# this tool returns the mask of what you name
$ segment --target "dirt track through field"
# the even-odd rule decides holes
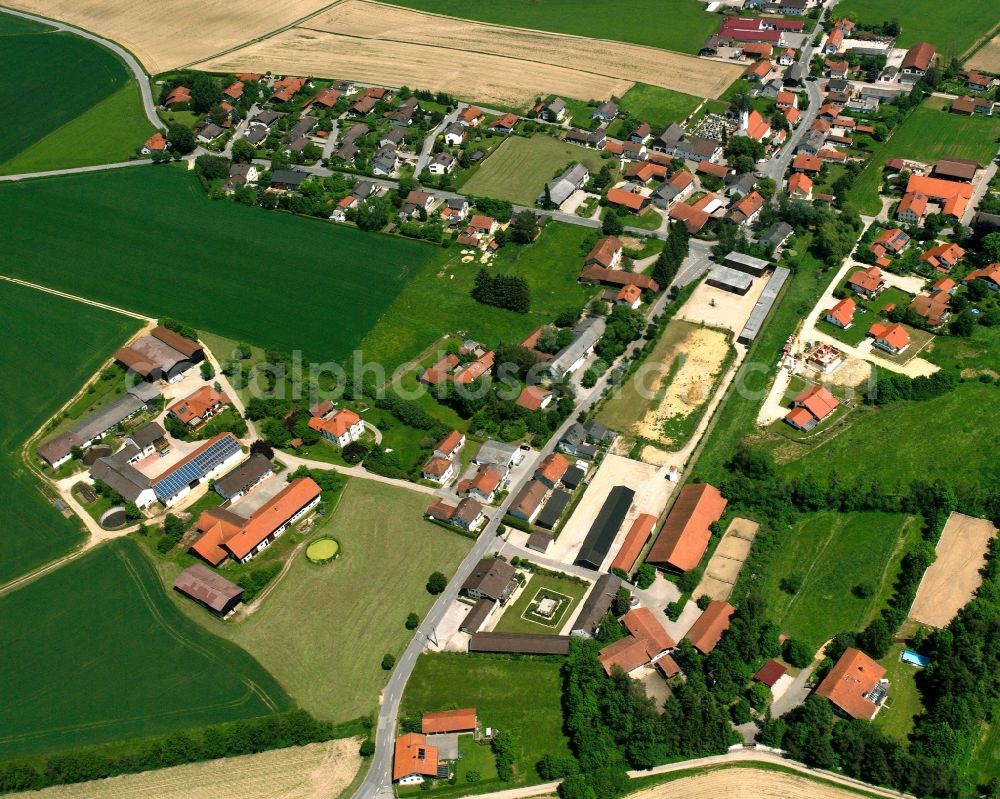
[[[750,768],[728,768],[709,772],[698,776],[686,777],[652,788],[629,795],[628,799],[718,799],[723,796],[727,799],[857,799],[857,793],[808,779],[780,772]]]
[[[990,521],[967,516],[953,512],[947,522],[936,547],[937,558],[924,574],[910,612],[910,617],[920,622],[941,628],[946,626],[961,608],[970,601],[982,581],[980,570],[985,563],[985,555],[989,540],[996,535],[997,529]]]
[[[320,799],[335,797],[349,785],[360,767],[359,739],[343,739],[334,741],[176,767],[78,784],[54,787],[21,795],[28,799],[151,799]]]
[[[198,66],[212,71],[261,70],[344,78],[393,86],[404,85],[446,91],[461,97],[511,107],[525,107],[538,95],[553,93],[583,100],[623,94],[636,80],[699,96],[717,97],[740,75],[740,68],[657,49],[619,43],[460,20],[361,0],[346,0],[298,27],[203,62]]]

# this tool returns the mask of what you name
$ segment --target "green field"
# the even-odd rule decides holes
[[[512,659],[507,657],[459,653],[423,654],[417,662],[404,694],[400,717],[451,708],[476,707],[479,724],[510,731],[515,739],[515,774],[512,782],[495,785],[476,784],[477,792],[540,782],[535,766],[545,754],[568,755],[570,749],[564,732],[561,703],[561,658],[530,658]]]
[[[914,666],[900,661],[900,654],[904,647],[900,645],[894,645],[880,663],[887,671],[886,677],[890,680],[890,686],[887,703],[875,718],[874,724],[888,734],[905,743],[908,735],[913,729],[914,717],[924,711],[916,684],[915,676],[919,670]]]
[[[366,234],[346,227],[207,199],[193,175],[170,166],[133,168],[0,185],[0,213],[5,221],[3,272],[156,316],[167,315],[236,340],[301,351],[313,361],[348,357],[385,312],[412,274],[429,265],[435,270],[445,258],[444,250],[414,241]]]
[[[432,262],[413,273],[402,291],[361,345],[367,361],[381,362],[393,367],[417,356],[446,332],[464,331],[470,337],[493,346],[501,342],[519,342],[540,325],[551,322],[560,311],[569,308],[580,309],[592,292],[577,281],[585,254],[584,243],[595,237],[596,231],[573,225],[550,223],[535,243],[526,246],[506,244],[493,259],[489,270],[523,277],[528,281],[531,292],[531,311],[523,314],[479,304],[469,296],[479,264],[462,264],[455,247],[451,250],[456,256],[443,268]]]
[[[621,109],[628,112],[633,117],[649,123],[656,132],[673,123],[682,122],[702,102],[701,98],[664,88],[641,83],[637,83],[622,96],[620,104]]]
[[[981,37],[985,35],[1000,22],[1000,5],[980,0],[955,0],[946,4],[935,0],[881,0],[874,4],[869,0],[844,0],[837,4],[834,14],[838,16],[849,14],[861,22],[875,24],[896,19],[901,24],[901,33],[895,46],[906,47],[924,41],[934,44],[941,56],[961,56]]]
[[[595,38],[607,39],[696,54],[706,37],[719,27],[719,17],[705,12],[705,4],[696,0],[632,0],[626,12],[615,6],[593,0],[443,0],[398,0],[393,4],[433,13],[473,20]]]
[[[290,709],[294,705],[281,687],[247,652],[210,634],[183,616],[169,599],[149,561],[133,541],[119,538],[0,599],[0,636],[4,642],[4,656],[0,660],[0,684],[7,686],[0,708],[0,759],[134,738]]]
[[[857,474],[860,466],[877,470],[880,482],[887,486],[906,483],[914,479],[944,479],[953,484],[989,484],[1000,478],[1000,467],[979,426],[961,421],[970,408],[975,408],[987,418],[1000,411],[1000,397],[995,387],[972,381],[961,384],[943,396],[925,401],[906,401],[879,408],[861,407],[851,415],[852,421],[840,428],[838,433],[813,446],[781,438],[775,454],[787,476],[809,473],[822,481],[834,470],[842,477]],[[927,420],[940,420],[936,425]]]
[[[4,108],[4,134],[0,139],[0,174],[102,163],[110,157],[117,161],[127,158],[152,130],[144,116],[135,83],[125,65],[109,50],[91,41],[32,22],[0,13],[0,72],[5,76],[0,88],[0,108]],[[24,161],[15,157],[22,153],[27,157]],[[120,92],[121,98],[110,102]]]
[[[951,102],[943,98],[930,97],[921,106],[914,110],[892,134],[886,142],[876,145],[848,195],[850,202],[863,214],[876,214],[881,207],[878,195],[885,163],[893,158],[907,158],[931,163],[944,156],[974,159],[985,165],[991,161],[997,149],[997,138],[1000,134],[1000,118],[975,115],[968,117],[951,114],[946,110]]]
[[[0,541],[5,553],[0,562],[0,584],[68,551],[86,537],[78,521],[61,516],[39,490],[38,481],[19,459],[20,446],[64,402],[69,399],[108,356],[139,326],[135,320],[4,281],[0,283],[0,337],[7,342],[0,364],[0,400],[5,408],[18,410],[0,416],[0,482],[3,486],[3,512],[0,516]],[[87,349],[81,353],[78,342],[86,339]]]
[[[973,753],[969,769],[971,776],[977,779],[978,784],[987,784],[992,778],[1000,778],[1000,701],[993,708],[992,723],[984,723],[982,734]]]
[[[498,632],[558,633],[564,623],[570,616],[589,588],[585,583],[549,574],[538,574],[532,576],[516,600],[505,611],[495,628]],[[569,601],[563,599],[555,617],[548,624],[534,618],[527,612],[540,591],[557,599],[568,597]]]
[[[884,602],[883,592],[892,585],[901,552],[897,547],[901,539],[908,536],[914,524],[904,516],[880,513],[840,513],[825,511],[801,516],[766,565],[762,586],[769,612],[789,636],[802,639],[816,649],[837,632],[859,629]],[[853,586],[869,582],[876,590],[867,598],[857,598],[852,592]],[[793,596],[780,588],[782,579],[795,577],[802,586]]]
[[[335,537],[341,546],[338,560],[320,567],[299,556],[258,611],[238,625],[226,624],[188,602],[188,612],[215,632],[241,645],[263,663],[302,706],[318,717],[336,722],[354,719],[372,712],[390,674],[379,666],[385,652],[399,656],[413,634],[403,626],[409,612],[424,615],[435,599],[424,588],[428,577],[435,569],[450,575],[470,548],[471,542],[421,518],[431,496],[366,480],[350,480],[330,521],[317,527],[317,534]]]
[[[536,134],[530,138],[511,136],[484,160],[480,168],[462,188],[463,193],[508,200],[519,205],[532,206],[543,191],[546,183],[573,162],[580,162],[593,173],[597,172],[605,162],[598,151],[570,144],[543,134]]]

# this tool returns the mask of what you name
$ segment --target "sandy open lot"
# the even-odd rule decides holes
[[[388,85],[406,85],[447,91],[460,97],[522,108],[540,94],[557,93],[580,99],[600,98],[623,93],[637,80],[699,96],[718,97],[739,75],[742,68],[646,47],[467,21],[359,0],[346,0],[297,27],[228,54],[204,61],[200,66],[212,70],[263,70],[345,78]]]
[[[650,409],[642,420],[636,424],[633,432],[637,435],[652,440],[659,440],[668,445],[676,443],[664,434],[662,425],[666,420],[678,417],[686,417],[693,413],[709,399],[712,389],[729,349],[729,343],[726,335],[719,331],[706,328],[699,328],[690,332],[677,346],[683,361],[666,387],[660,402]],[[669,376],[670,364],[663,364],[652,393],[657,394],[663,389],[663,383]]]
[[[665,479],[666,468],[653,466],[608,453],[588,486],[584,495],[547,554],[548,558],[570,564],[574,561],[585,538],[612,488],[619,485],[627,486],[636,492],[632,504],[606,560],[610,563],[624,539],[634,520],[640,513],[649,513],[658,517],[663,511],[676,484]]]
[[[737,518],[732,521],[706,567],[703,578],[693,593],[696,598],[706,594],[714,600],[727,600],[735,584],[737,578],[748,555],[759,528],[759,524],[747,519]]]
[[[39,799],[176,799],[181,796],[187,799],[322,799],[336,796],[348,786],[361,766],[359,753],[360,739],[342,739],[336,741],[278,750],[251,755],[186,765],[103,780],[51,788],[19,795]]]
[[[171,0],[168,7],[143,0],[10,0],[9,6],[73,24],[111,39],[125,46],[139,58],[149,73],[153,74],[210,56],[293,23],[329,5],[328,0],[290,0],[280,3],[262,3],[251,0]]]
[[[694,323],[729,329],[739,334],[747,321],[768,281],[762,277],[754,280],[750,289],[744,297],[701,282],[679,312],[676,318],[688,320]]]
[[[966,62],[966,66],[971,69],[977,69],[995,73],[1000,72],[1000,35],[994,37],[980,50],[976,53]]]
[[[738,767],[711,771],[705,774],[678,779],[665,784],[629,795],[628,799],[718,799],[722,797],[729,799],[857,799],[857,793],[786,773],[760,769]]]
[[[937,558],[924,574],[910,613],[912,619],[937,627],[945,627],[962,607],[969,602],[982,581],[979,571],[985,563],[985,554],[989,540],[996,535],[997,529],[990,521],[952,512],[936,547]]]

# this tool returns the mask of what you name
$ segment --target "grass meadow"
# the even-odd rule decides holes
[[[537,574],[532,576],[516,600],[506,610],[494,629],[499,632],[511,632],[549,634],[558,633],[564,623],[568,620],[588,589],[588,585],[573,579],[547,574]],[[569,601],[561,600],[561,606],[556,615],[548,625],[524,615],[534,601],[537,595],[544,588],[548,595],[559,595],[555,598],[568,597]]]
[[[607,39],[695,54],[707,36],[718,28],[720,18],[706,12],[704,3],[697,0],[632,0],[625,14],[619,7],[593,0],[442,0],[398,0],[393,4],[453,17],[594,38]]]
[[[902,30],[895,46],[906,47],[925,41],[934,45],[942,56],[961,56],[981,37],[985,35],[1000,22],[1000,5],[980,0],[955,0],[946,4],[935,0],[880,0],[876,5],[867,0],[842,0],[836,7],[836,15],[852,14],[859,22],[876,24],[894,19],[899,21]]]
[[[149,123],[139,124],[144,118],[135,85],[127,68],[112,52],[94,42],[29,21],[0,13],[0,74],[5,75],[0,87],[0,105],[4,110],[4,134],[0,139],[0,174],[21,171],[16,156],[27,150],[35,151],[28,162],[49,169],[103,162],[109,152],[114,152],[116,160],[128,157],[150,132]],[[126,100],[108,105],[104,102],[129,85],[132,89]],[[76,138],[55,135],[69,125]],[[76,120],[89,116],[84,127]]]
[[[330,520],[316,527],[313,536],[332,535],[341,545],[339,558],[323,566],[309,563],[302,552],[296,554],[290,569],[256,613],[239,624],[226,624],[188,602],[187,612],[215,632],[234,641],[260,660],[302,706],[318,717],[339,723],[374,712],[378,696],[390,674],[379,667],[384,653],[400,654],[413,634],[403,626],[409,612],[424,615],[435,600],[424,588],[430,574],[437,569],[450,576],[471,547],[471,541],[422,519],[431,496],[366,480],[350,480]]]
[[[444,250],[414,241],[366,234],[346,227],[207,199],[195,177],[171,166],[133,168],[0,185],[0,213],[5,221],[5,273],[156,316],[169,316],[238,341],[301,351],[313,361],[347,358],[392,303],[412,274],[429,265],[435,270],[444,259]]]
[[[1000,118],[975,115],[967,117],[952,114],[947,111],[951,101],[938,97],[930,97],[909,115],[886,141],[876,146],[868,157],[865,168],[855,181],[848,195],[849,201],[863,214],[875,214],[882,208],[878,195],[885,163],[891,159],[899,157],[928,162],[947,156],[977,160],[981,163],[988,164],[997,150],[997,138],[1000,134]],[[838,14],[843,10],[838,5]]]
[[[479,304],[469,294],[480,266],[477,262],[461,264],[459,251],[452,246],[453,257],[443,267],[432,261],[412,273],[404,287],[362,343],[366,360],[381,362],[392,368],[413,359],[447,332],[459,332],[492,346],[502,342],[519,342],[540,325],[551,322],[558,313],[567,308],[580,309],[593,292],[577,281],[586,253],[586,243],[597,238],[597,232],[573,225],[549,223],[537,241],[529,245],[506,244],[491,261],[490,271],[520,276],[527,280],[531,291],[531,310],[525,314]]]
[[[784,633],[807,642],[816,649],[831,636],[841,631],[859,629],[875,611],[884,604],[885,592],[891,587],[902,552],[899,543],[915,530],[912,520],[900,515],[877,513],[841,513],[825,511],[802,515],[769,561],[762,576],[762,589],[769,611]],[[869,597],[859,598],[852,593],[852,587],[868,582],[876,589]],[[800,583],[800,587],[793,595],[781,590],[781,580],[795,577]]]
[[[649,123],[656,132],[675,122],[679,123],[695,110],[702,101],[701,98],[664,88],[641,83],[637,83],[622,96],[620,104],[621,109],[628,112],[633,117]]]
[[[10,687],[0,705],[0,758],[30,755],[145,736],[236,719],[256,717],[290,709],[293,703],[279,684],[249,654],[205,631],[178,611],[165,592],[151,564],[134,542],[118,538],[0,599],[0,635],[4,642],[4,657],[0,659],[0,684]]]
[[[566,143],[545,134],[537,134],[531,137],[511,136],[484,160],[480,168],[463,187],[463,193],[508,200],[519,205],[532,206],[544,190],[545,184],[573,162],[580,162],[593,173],[598,172],[605,162],[598,151]]]
[[[890,688],[887,703],[874,719],[873,724],[887,734],[906,744],[909,733],[913,730],[915,716],[923,712],[923,708],[919,691],[915,679],[918,669],[911,665],[900,661],[900,654],[904,648],[902,644],[891,646],[888,654],[879,662],[887,671],[886,677],[890,680]]]
[[[65,519],[42,494],[37,480],[18,457],[21,445],[139,327],[135,320],[4,281],[0,283],[0,340],[7,342],[0,360],[0,403],[11,412],[0,415],[0,478],[3,488],[3,512],[0,516],[0,542],[5,554],[0,560],[0,584],[63,554],[84,540],[83,528],[75,518]],[[88,342],[84,351],[79,350],[80,341]]]
[[[541,782],[534,767],[545,754],[569,755],[569,744],[564,732],[561,702],[561,658],[512,657],[459,653],[422,654],[418,659],[403,698],[400,716],[451,708],[476,707],[479,725],[501,728],[514,736],[515,772],[512,782],[493,785],[476,783],[476,793]]]

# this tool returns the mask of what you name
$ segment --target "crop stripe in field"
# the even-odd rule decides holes
[[[171,637],[184,646],[200,654],[210,661],[225,665],[225,661],[214,653],[184,636],[167,623],[155,601],[142,581],[135,564],[119,547],[115,554],[121,561],[138,588],[140,595],[154,619],[164,630]],[[247,693],[243,697],[228,702],[206,707],[236,707],[244,704],[247,697],[251,694],[256,694],[273,712],[277,710],[276,703],[252,680],[244,678],[243,682],[247,689]]]
[[[0,275],[0,279],[25,287],[34,289],[70,300],[93,306],[101,309],[121,314],[145,322],[154,322],[154,319],[132,311],[77,295],[72,294],[39,284],[26,281],[6,275]]]
[[[812,562],[802,579],[801,588],[790,600],[786,607],[782,618],[787,619],[796,605],[799,599],[806,593],[805,589],[809,582],[809,579],[826,550],[832,542],[835,534],[843,529],[843,523],[839,517],[837,523],[831,526],[822,546],[813,558]]]

